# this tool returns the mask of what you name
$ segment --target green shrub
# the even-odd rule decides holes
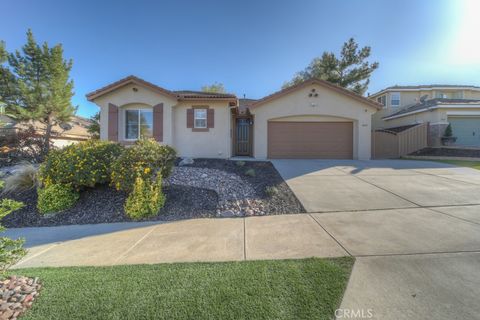
[[[236,161],[236,166],[243,167],[245,165],[245,161]]]
[[[4,182],[3,193],[18,192],[29,190],[34,188],[38,184],[37,177],[37,173],[38,171],[36,167],[31,164],[24,164],[21,168],[11,175],[5,178]]]
[[[79,198],[79,194],[70,187],[66,185],[54,184],[38,189],[38,198],[37,207],[40,213],[48,213],[59,212],[67,209],[73,206]]]
[[[451,125],[452,124],[448,124],[448,125],[445,130],[444,135],[446,137],[452,137],[453,135],[453,133]]]
[[[145,179],[144,180],[140,174],[136,179],[134,184],[133,191],[129,194],[124,207],[126,214],[133,219],[139,219],[150,216],[156,215],[164,205],[165,201],[165,197],[162,191],[162,178],[159,174],[153,181],[149,178]]]
[[[167,178],[171,173],[176,157],[176,153],[174,149],[168,146],[161,145],[153,139],[143,139],[136,142],[136,144],[130,148],[126,148],[124,151],[112,165],[111,184],[118,190],[131,191],[138,175],[144,180],[152,179],[158,171],[162,177]]]
[[[70,185],[74,190],[79,190],[85,187],[92,187],[98,184],[108,183],[110,179],[112,162],[121,154],[123,148],[119,144],[105,141],[94,140],[91,140],[71,145],[59,150],[54,150],[50,151],[40,168],[39,173],[39,177],[40,181],[43,186],[48,186],[56,184]]]
[[[252,177],[255,177],[256,175],[256,173],[254,169],[253,168],[249,168],[251,169],[247,169],[245,172],[245,175]]]
[[[278,194],[279,191],[277,187],[273,186],[267,186],[265,189],[265,193],[270,197],[272,197],[277,194]]]
[[[0,271],[3,275],[8,269],[10,267],[20,260],[26,253],[26,251],[23,247],[25,240],[21,238],[14,240],[7,237],[0,237]],[[10,199],[4,199],[0,201],[0,220],[4,217],[12,212],[21,208],[25,205],[24,204]],[[6,229],[0,225],[0,231],[4,231]]]
[[[0,178],[0,190],[3,190],[5,184],[4,180],[1,180]]]

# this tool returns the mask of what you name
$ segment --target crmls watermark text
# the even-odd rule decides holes
[[[336,310],[335,311],[335,317],[338,319],[369,319],[373,318],[373,309],[338,309]]]

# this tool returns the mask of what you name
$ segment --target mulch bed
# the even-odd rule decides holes
[[[24,203],[25,207],[8,215],[2,219],[2,225],[8,228],[68,225],[77,224],[91,224],[134,221],[125,215],[123,207],[127,194],[106,186],[101,186],[94,189],[88,189],[81,193],[79,201],[71,208],[59,213],[43,215],[39,213],[36,207],[37,195],[35,190],[7,196],[13,199]],[[204,189],[180,186],[170,186],[164,188],[166,202],[159,215],[145,219],[150,221],[161,220],[168,221],[192,218],[209,217],[215,215],[218,196],[214,191]]]
[[[0,197],[10,198],[25,203],[25,207],[8,215],[2,219],[1,224],[8,228],[23,227],[53,226],[77,224],[90,224],[133,221],[125,215],[123,207],[126,197],[125,193],[119,192],[108,186],[100,186],[96,188],[84,190],[75,206],[60,213],[44,215],[40,214],[36,208],[37,193],[33,190],[17,194],[4,195]],[[267,215],[282,214],[289,214],[305,212],[304,208],[270,162],[246,161],[244,166],[238,166],[235,161],[216,159],[196,159],[194,163],[187,167],[198,167],[215,169],[237,174],[255,189],[258,200],[262,202]],[[201,188],[175,185],[164,186],[166,202],[159,215],[147,218],[142,221],[168,221],[194,218],[217,217],[217,206],[219,199],[218,195],[215,191]],[[275,194],[270,196],[265,193],[266,186],[275,186],[279,191]],[[249,169],[255,169],[255,176],[249,176],[244,173]]]
[[[410,155],[415,156],[433,156],[454,157],[471,157],[476,158],[480,157],[480,149],[471,149],[451,148],[425,148],[420,150],[410,154]]]

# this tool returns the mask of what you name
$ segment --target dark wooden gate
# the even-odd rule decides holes
[[[251,133],[252,121],[250,118],[236,118],[235,141],[235,155],[240,156],[251,156],[252,137]]]

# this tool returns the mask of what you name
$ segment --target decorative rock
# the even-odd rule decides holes
[[[196,167],[175,167],[170,177],[165,180],[165,184],[189,186],[194,187],[208,189],[215,191],[219,197],[219,202],[217,208],[217,217],[231,217],[249,215],[264,215],[263,208],[261,207],[262,203],[253,187],[239,176],[225,171],[215,169]]]
[[[193,158],[186,157],[184,158],[180,161],[179,166],[181,166],[190,165],[194,163],[194,162]]]
[[[13,320],[20,316],[27,309],[31,306],[41,287],[38,278],[32,279],[32,278],[12,276],[0,282],[0,295],[2,298],[0,304],[0,320],[9,319]]]

